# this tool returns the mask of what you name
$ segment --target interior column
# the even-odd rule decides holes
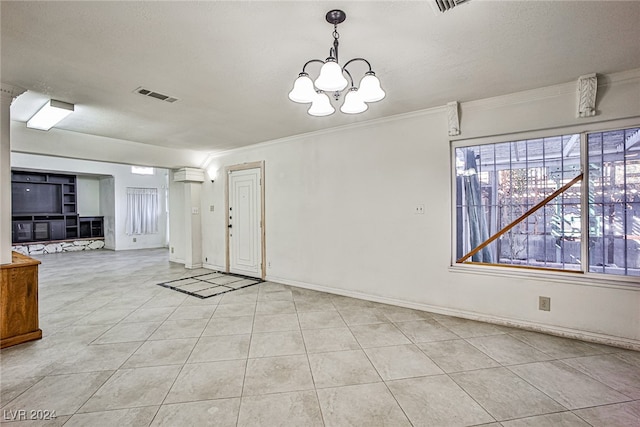
[[[10,106],[13,99],[24,92],[22,89],[2,83],[0,90],[1,105],[0,118],[0,226],[0,264],[10,264],[12,261],[12,254],[11,249],[12,245],[11,214],[12,216],[11,203],[11,164],[10,157],[11,153],[10,132]]]
[[[202,267],[202,243],[201,220],[200,208],[201,206],[201,186],[204,181],[204,171],[200,169],[190,168],[182,168],[174,173],[174,182],[182,182],[184,186],[183,202],[182,204],[184,223],[184,257],[185,267],[191,269]]]

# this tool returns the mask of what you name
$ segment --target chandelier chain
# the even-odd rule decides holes
[[[334,37],[333,48],[333,52],[332,54],[330,50],[330,56],[334,57],[336,62],[340,61],[339,60],[338,58],[339,34],[337,31],[337,24],[334,24],[333,39]]]

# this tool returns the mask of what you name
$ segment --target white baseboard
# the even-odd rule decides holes
[[[543,333],[568,338],[640,351],[640,341],[631,339],[552,325],[543,324],[517,319],[513,319],[450,308],[431,305],[367,294],[360,292],[334,288],[267,275],[266,280],[292,286],[339,295],[423,311],[505,326]]]

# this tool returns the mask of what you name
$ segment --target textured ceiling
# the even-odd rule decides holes
[[[594,72],[606,74],[640,67],[640,2],[554,1],[497,1],[475,0],[438,15],[427,1],[382,2],[302,1],[106,2],[94,1],[76,2],[1,1],[1,82],[30,90],[11,107],[14,120],[26,121],[48,97],[76,104],[76,112],[58,125],[61,129],[164,146],[210,151],[223,150],[321,129],[444,105],[451,100],[466,101],[577,80],[578,76]],[[341,63],[357,55],[369,59],[388,96],[363,114],[350,116],[339,113],[321,118],[306,115],[306,105],[291,103],[286,96],[306,60],[327,57],[332,28],[323,18],[332,7],[344,9],[348,19],[339,26]],[[140,86],[179,98],[177,103],[170,104],[133,93]],[[365,70],[353,68],[357,75]]]

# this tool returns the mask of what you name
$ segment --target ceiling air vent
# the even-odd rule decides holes
[[[437,8],[438,11],[443,13],[451,9],[456,6],[469,1],[470,0],[432,0],[432,6],[434,2],[435,4],[435,9]]]
[[[178,101],[178,98],[173,97],[153,91],[146,89],[142,87],[140,87],[133,91],[141,95],[154,98],[163,101],[171,103]]]

